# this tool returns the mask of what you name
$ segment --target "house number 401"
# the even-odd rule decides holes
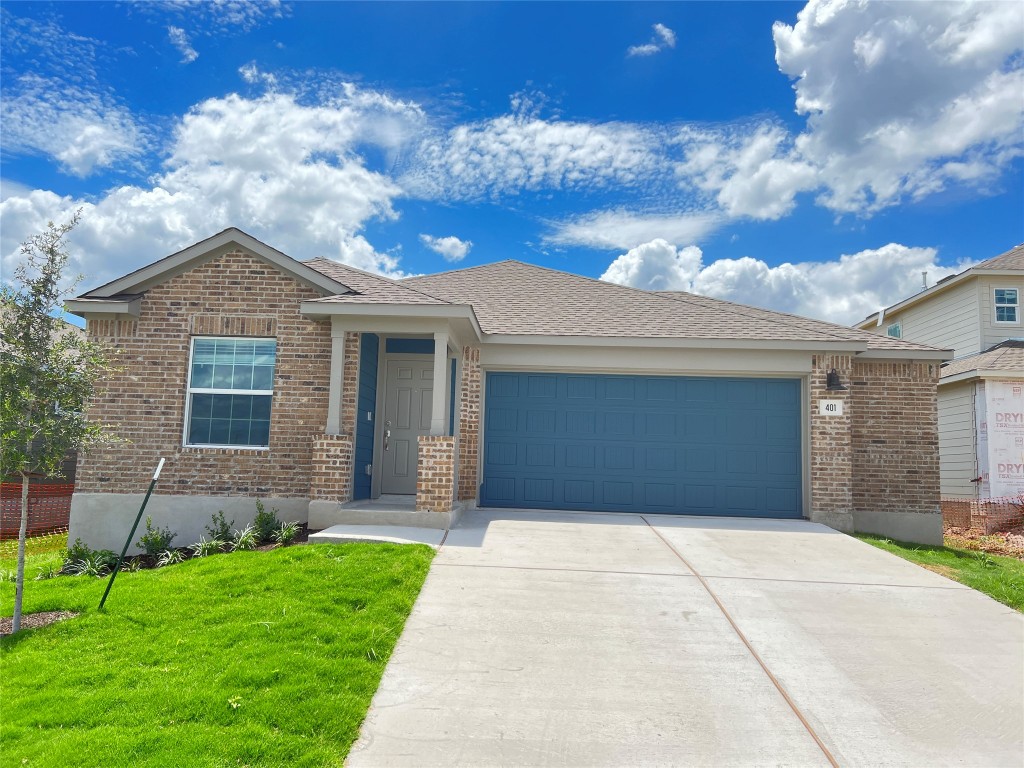
[[[823,416],[837,416],[843,414],[843,400],[819,400],[819,414]]]

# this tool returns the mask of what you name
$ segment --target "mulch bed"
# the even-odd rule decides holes
[[[76,617],[80,614],[67,611],[48,611],[23,615],[21,622],[21,629],[34,629],[44,627],[57,622]],[[13,621],[12,617],[0,618],[0,637],[6,636],[11,634],[13,626]]]

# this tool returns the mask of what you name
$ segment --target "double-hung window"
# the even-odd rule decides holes
[[[265,448],[269,446],[270,419],[276,352],[276,343],[274,339],[196,337],[192,339],[186,413],[185,444],[191,446],[213,446]]]
[[[1019,319],[1019,291],[1015,288],[994,288],[994,306],[995,316],[994,318],[996,323],[1017,323]]]

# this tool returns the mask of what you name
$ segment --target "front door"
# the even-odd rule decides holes
[[[430,434],[433,375],[433,359],[423,359],[392,359],[387,361],[386,369],[381,488],[381,494],[416,494],[418,436]]]

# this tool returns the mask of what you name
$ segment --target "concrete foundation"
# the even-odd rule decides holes
[[[356,502],[344,504],[332,501],[314,500],[308,502],[308,521],[310,530],[317,531],[338,525],[403,526],[421,528],[448,529],[457,522],[461,507],[457,506],[446,512],[439,512],[416,510],[414,506],[379,504],[375,502]]]
[[[145,531],[145,516],[151,516],[155,527],[166,528],[177,534],[173,542],[176,547],[187,546],[198,541],[201,536],[210,538],[204,527],[211,525],[211,516],[221,510],[228,522],[234,520],[234,528],[240,529],[252,522],[256,514],[255,497],[155,495],[151,497],[128,554],[137,554],[143,551],[134,544]],[[145,494],[75,493],[71,504],[69,543],[79,538],[92,549],[109,549],[120,553]],[[269,497],[261,499],[268,510],[276,507],[280,521],[307,522],[309,502],[307,498],[290,498]]]
[[[923,513],[873,512],[859,511],[854,513],[854,528],[856,532],[881,535],[899,541],[936,546],[943,546],[943,528],[941,512],[937,511],[931,514]]]

